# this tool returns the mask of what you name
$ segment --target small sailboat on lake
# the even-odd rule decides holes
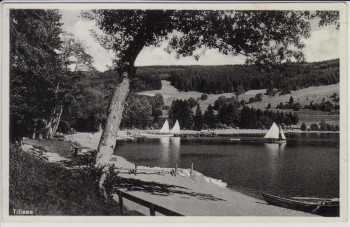
[[[277,126],[278,125],[274,122],[269,130],[264,137],[264,141],[266,142],[273,143],[286,143],[286,138],[281,127]]]
[[[180,126],[178,120],[176,120],[176,122],[174,126],[170,132],[172,134],[176,135],[180,135]]]
[[[174,137],[174,135],[179,135],[180,133],[180,126],[178,120],[176,122],[172,130],[170,130],[168,119],[167,121],[166,119],[162,127],[159,131],[160,132],[154,133],[144,133],[143,135],[149,138],[153,138],[170,137]]]

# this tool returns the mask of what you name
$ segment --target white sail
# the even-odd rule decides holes
[[[169,133],[170,132],[169,125],[168,121],[166,120],[159,132],[160,133]]]
[[[282,128],[280,128],[281,139],[282,138],[284,140],[286,140],[286,138],[283,132]]]
[[[180,126],[178,120],[176,120],[176,122],[173,128],[170,132],[170,133],[175,134],[180,134]]]
[[[274,123],[273,124],[269,130],[264,137],[266,139],[279,139],[279,131],[280,131],[278,126]]]

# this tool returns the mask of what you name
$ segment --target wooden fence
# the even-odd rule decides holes
[[[119,204],[121,215],[125,215],[124,210],[123,198],[127,199],[145,207],[149,208],[150,212],[150,216],[155,216],[155,212],[157,212],[167,216],[184,216],[184,215],[168,209],[159,205],[149,202],[140,198],[127,193],[119,190],[117,190],[118,195],[119,199]]]

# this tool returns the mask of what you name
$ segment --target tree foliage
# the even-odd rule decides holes
[[[94,35],[104,47],[116,53],[115,64],[119,69],[131,69],[138,54],[144,46],[158,46],[163,41],[169,39],[167,51],[175,51],[178,57],[185,56],[194,56],[197,60],[208,49],[218,49],[222,54],[243,55],[247,57],[247,63],[255,63],[261,65],[270,65],[289,60],[301,61],[304,59],[301,50],[304,46],[302,39],[310,37],[310,25],[305,19],[305,12],[299,11],[269,11],[201,10],[93,10],[83,12],[82,16],[90,20],[94,20],[99,28],[105,33],[102,35],[95,32]]]
[[[75,72],[78,71],[93,71],[95,70],[93,66],[92,67],[93,60],[92,56],[86,53],[86,47],[83,42],[75,38],[73,34],[65,32],[61,34],[62,44],[60,49],[63,62],[69,67],[69,66],[74,70],[71,70]]]
[[[20,136],[15,130],[19,128],[22,133],[30,132],[33,133],[36,127],[36,122],[40,119],[48,120],[54,108],[68,100],[67,99],[66,92],[69,87],[66,82],[67,70],[60,55],[58,54],[61,47],[61,40],[59,36],[61,32],[60,16],[57,10],[32,10],[12,9],[10,12],[10,105],[12,137]]]
[[[301,130],[304,131],[308,128],[307,127],[305,123],[302,123],[301,126]]]
[[[210,103],[206,111],[204,112],[203,117],[204,123],[210,128],[216,127],[215,126],[216,122],[217,124],[217,119],[215,113],[214,115],[214,110],[211,104]]]
[[[179,123],[183,129],[192,129],[193,125],[193,113],[190,102],[189,100],[183,100],[179,99],[173,101],[171,107],[169,111],[169,116],[174,124],[176,121],[177,119],[179,122]]]
[[[299,119],[298,114],[290,112],[285,112],[266,110],[263,111],[259,109],[256,109],[252,107],[250,108],[246,106],[244,106],[241,111],[240,114],[240,118],[238,124],[240,128],[249,128],[253,129],[255,128],[259,128],[263,129],[271,127],[272,123],[275,122],[278,124],[290,126],[290,125],[294,125],[298,124]]]
[[[150,98],[146,96],[139,96],[134,94],[130,94],[127,99],[126,102],[128,103],[125,109],[124,108],[123,116],[121,124],[121,127],[126,128],[132,128],[145,129],[149,128],[152,124],[152,104]]]
[[[194,117],[193,116],[194,122],[193,128],[196,130],[201,130],[203,127],[203,117],[201,109],[199,105],[197,105],[196,111]]]

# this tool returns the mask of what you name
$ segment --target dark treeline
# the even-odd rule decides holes
[[[339,125],[331,125],[327,123],[323,120],[321,120],[321,122],[319,124],[313,123],[309,126],[311,127],[306,127],[308,126],[304,123],[301,124],[301,130],[304,131],[334,131],[338,131],[340,130]]]
[[[100,124],[104,125],[107,115],[109,103],[113,92],[113,85],[118,78],[118,74],[112,76],[112,72],[104,73],[94,72],[96,73],[88,73],[82,72],[74,84],[74,91],[72,95],[72,100],[65,109],[59,129],[63,132],[67,132],[71,127],[78,131],[95,131],[99,129]],[[164,103],[163,98],[160,94],[154,97],[140,96],[134,93],[146,89],[161,89],[157,86],[161,85],[160,80],[154,80],[159,82],[159,84],[155,83],[152,84],[154,78],[141,75],[140,78],[135,78],[131,84],[131,91],[126,101],[125,109],[123,115],[123,119],[121,123],[121,127],[134,128],[144,128],[151,127],[153,123],[157,123],[158,119],[162,114],[162,110]]]
[[[114,85],[119,79],[119,74],[114,70],[109,70],[102,73],[97,71],[83,72],[79,72],[72,83],[73,89],[71,102],[64,108],[64,112],[59,129],[64,132],[68,131],[69,128],[73,128],[78,131],[95,131],[99,128],[99,124],[103,124],[107,116],[108,106],[113,93]],[[156,90],[161,89],[161,81],[158,74],[147,73],[147,70],[138,70],[137,75],[131,81],[130,87],[131,93],[128,98],[126,107],[124,112],[132,108],[136,111],[144,111],[148,114],[148,107],[153,108],[150,103],[149,97],[142,97],[135,98],[134,92],[137,92],[147,90]],[[128,115],[124,115],[121,125],[125,127],[132,126],[128,121],[131,120],[135,120],[135,113],[131,111]],[[151,125],[146,117],[145,120],[145,124],[138,124],[138,120],[134,121],[134,127],[138,127],[143,128]],[[158,113],[162,111],[158,109],[152,111]],[[138,109],[134,107],[138,105]]]
[[[244,129],[264,129],[268,128],[275,122],[282,125],[283,127],[297,124],[299,119],[297,113],[285,112],[275,112],[268,110],[262,110],[248,107],[240,104],[234,96],[230,98],[220,97],[216,100],[213,106],[209,105],[206,109],[202,111],[197,101],[192,98],[186,100],[178,99],[174,100],[170,107],[164,105],[163,95],[157,94],[153,97],[147,96],[142,96],[131,92],[127,98],[122,120],[121,124],[121,128],[126,129],[159,129],[163,124],[167,115],[171,126],[178,120],[182,129],[191,129],[195,130],[237,127]],[[76,101],[77,106],[72,105],[68,108],[69,112],[64,115],[71,118],[68,119],[65,117],[61,124],[60,130],[67,131],[70,127],[74,127],[78,131],[97,131],[100,124],[104,125],[107,116],[108,100],[107,96],[88,87],[81,95],[80,99]]]
[[[68,110],[60,124],[59,131],[66,133],[70,128],[74,128],[76,131],[85,132],[98,131],[100,124],[103,128],[107,117],[109,98],[104,94],[91,89],[87,89],[82,92],[82,94],[78,100],[68,107]],[[127,96],[126,105],[124,109],[122,122],[121,123],[121,128],[133,129],[134,128],[141,129],[158,128],[162,123],[163,125],[164,118],[162,118],[163,112],[162,110],[164,105],[163,97],[160,94],[153,97],[136,95],[136,94],[132,92]]]
[[[158,94],[154,97],[136,95],[135,92],[146,90],[161,89],[161,84],[160,79],[167,79],[168,72],[162,66],[157,67],[141,67],[138,72],[137,76],[131,81],[131,94],[128,96],[121,126],[123,128],[136,128],[141,129],[160,128],[165,120],[164,116],[169,114],[170,124],[174,124],[178,119],[182,129],[190,129],[199,130],[209,128],[222,128],[229,127],[252,128],[266,128],[270,127],[273,121],[288,126],[292,124],[296,124],[296,115],[288,114],[281,112],[264,111],[244,106],[244,103],[240,103],[235,96],[228,98],[221,96],[215,102],[213,106],[210,105],[207,109],[201,110],[196,99],[191,98],[188,100],[175,100],[170,107],[164,106],[163,97]],[[77,72],[71,81],[71,96],[69,104],[64,107],[61,121],[59,131],[64,132],[68,132],[72,128],[78,131],[94,131],[98,130],[100,124],[103,125],[107,116],[108,105],[113,91],[112,85],[118,80],[118,74],[111,70],[103,73],[97,71],[83,72]],[[177,72],[179,72],[187,67],[169,67]],[[257,101],[260,97],[256,97]]]
[[[278,90],[283,94],[289,93],[291,90],[295,90],[311,86],[317,86],[339,83],[339,59],[320,62],[306,63],[288,63],[282,64],[264,73],[258,70],[256,66],[250,65],[234,65],[212,66],[183,66],[175,71],[171,71],[169,79],[172,85],[178,89],[184,91],[188,91],[193,90],[201,92],[217,94],[227,92],[232,92],[239,94],[249,90],[266,88],[268,93],[273,94]]]
[[[298,102],[294,102],[294,100],[293,96],[290,97],[289,102],[285,103],[281,102],[277,106],[278,109],[293,109],[294,111],[298,111],[302,108],[305,109],[309,109],[317,111],[329,112],[335,114],[339,114],[339,110],[340,106],[339,104],[340,98],[339,98],[337,93],[334,93],[334,94],[330,96],[328,100],[327,101],[325,96],[323,99],[321,103],[314,103],[314,101],[310,101],[310,105],[304,105],[304,107]]]
[[[162,88],[161,81],[161,75],[155,70],[151,70],[140,68],[142,69],[138,69],[135,78],[131,79],[130,88],[132,91],[137,92],[148,90],[158,90]],[[85,72],[81,76],[80,80],[80,84],[92,87],[97,87],[101,85],[101,84],[110,85],[116,84],[120,78],[118,72],[114,70],[107,70],[109,71],[101,72],[95,71],[89,72]]]
[[[220,128],[237,127],[244,129],[264,129],[269,128],[274,121],[284,127],[298,124],[299,119],[298,114],[290,112],[285,112],[255,109],[254,107],[241,106],[235,97],[230,98],[226,98],[222,96],[215,102],[214,106],[209,105],[203,114],[198,104],[194,103],[190,100],[174,100],[171,106],[169,114],[170,122],[173,123],[178,119],[182,129],[193,129],[195,130]]]
[[[249,129],[254,129],[258,128],[263,129],[269,128],[272,124],[274,122],[281,125],[283,129],[286,126],[296,125],[299,121],[299,119],[298,114],[290,112],[282,112],[278,111],[276,112],[268,110],[261,111],[263,110],[257,109],[256,109],[252,107],[250,108],[246,106],[244,106],[241,111],[239,124],[238,124],[240,128]]]

